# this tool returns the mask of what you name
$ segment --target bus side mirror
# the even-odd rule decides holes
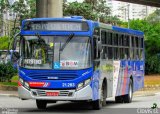
[[[11,57],[14,63],[15,62],[20,58],[19,52],[13,52],[12,55],[12,57]]]
[[[13,51],[12,52],[11,57],[11,61],[12,63],[14,68],[16,69],[18,65],[18,61],[20,57],[19,52]]]

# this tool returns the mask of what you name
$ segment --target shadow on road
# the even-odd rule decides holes
[[[50,104],[46,107],[48,108],[44,110],[32,109],[21,109],[18,111],[22,112],[26,112],[31,113],[29,112],[42,113],[48,112],[59,113],[96,113],[97,111],[92,109],[92,105],[90,103],[86,103],[70,102],[62,102],[64,103]],[[103,108],[101,111],[103,111],[103,109],[107,109],[105,108],[118,105],[123,105],[120,103],[115,103],[115,101],[107,101],[106,104],[108,104],[104,107]],[[135,102],[139,102],[137,101],[132,101]]]
[[[93,110],[92,107],[91,103],[87,103],[71,102],[63,102],[65,103],[50,104],[46,107],[48,108],[44,110],[32,109],[24,109],[19,111],[22,112],[20,111],[25,112],[47,112],[45,111],[50,112],[52,112],[61,113],[59,112],[64,113],[62,112],[67,113],[84,113],[82,112],[86,113],[89,112],[91,113],[96,111],[97,110]],[[107,105],[104,107],[102,108],[107,108],[107,106],[115,105],[117,104],[113,101],[107,101]]]

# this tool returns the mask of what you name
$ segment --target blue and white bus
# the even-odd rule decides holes
[[[90,20],[86,20],[79,16],[71,16],[73,17],[61,18],[39,18],[27,19],[22,22],[22,26],[20,34],[19,55],[20,53],[19,64],[19,74],[18,91],[20,99],[35,99],[38,109],[45,109],[48,103],[56,103],[56,101],[83,101],[93,105],[93,109],[99,109],[106,104],[106,98],[115,97],[115,101],[121,103],[130,103],[134,92],[144,87],[144,82],[144,33],[140,31],[122,28]]]

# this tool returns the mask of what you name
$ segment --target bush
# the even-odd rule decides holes
[[[0,50],[7,50],[8,49],[9,41],[9,37],[5,36],[4,37],[0,37],[0,42],[1,46],[0,44]]]
[[[148,74],[155,74],[160,73],[160,56],[158,55],[155,55],[151,56],[146,56],[146,60],[145,69],[145,73]]]
[[[5,64],[0,64],[0,77],[1,81],[0,79],[1,82],[7,81],[10,82],[12,77],[16,75],[17,73],[17,69],[13,68],[13,64],[9,63]]]

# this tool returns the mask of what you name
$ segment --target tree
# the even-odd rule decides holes
[[[5,24],[4,19],[3,15],[4,17],[4,14],[10,7],[8,0],[0,0],[0,23],[1,29],[0,27],[1,31],[0,32],[3,33],[4,33],[4,28],[5,30],[4,26]]]
[[[65,6],[63,10],[64,10],[63,13],[64,11],[64,16],[70,16],[77,15],[82,16],[87,19],[97,20],[97,14],[92,11],[92,6],[90,4],[84,3],[73,2],[71,3],[67,3],[63,5]]]
[[[16,13],[16,17],[14,23],[13,32],[13,36],[16,32],[16,24],[18,20],[20,26],[21,24],[21,22],[23,19],[32,18],[36,16],[36,1],[34,0],[21,0],[14,2],[14,3],[11,7],[12,10]]]
[[[158,9],[153,13],[151,14],[147,17],[147,21],[151,22],[152,23],[159,23],[160,21],[160,9]]]
[[[106,4],[106,0],[85,0],[84,3],[90,4],[92,7],[92,11],[95,12],[96,12],[96,15],[97,13],[99,19],[101,22],[105,22],[106,20],[107,19],[108,19],[109,14],[110,16],[111,10]]]

